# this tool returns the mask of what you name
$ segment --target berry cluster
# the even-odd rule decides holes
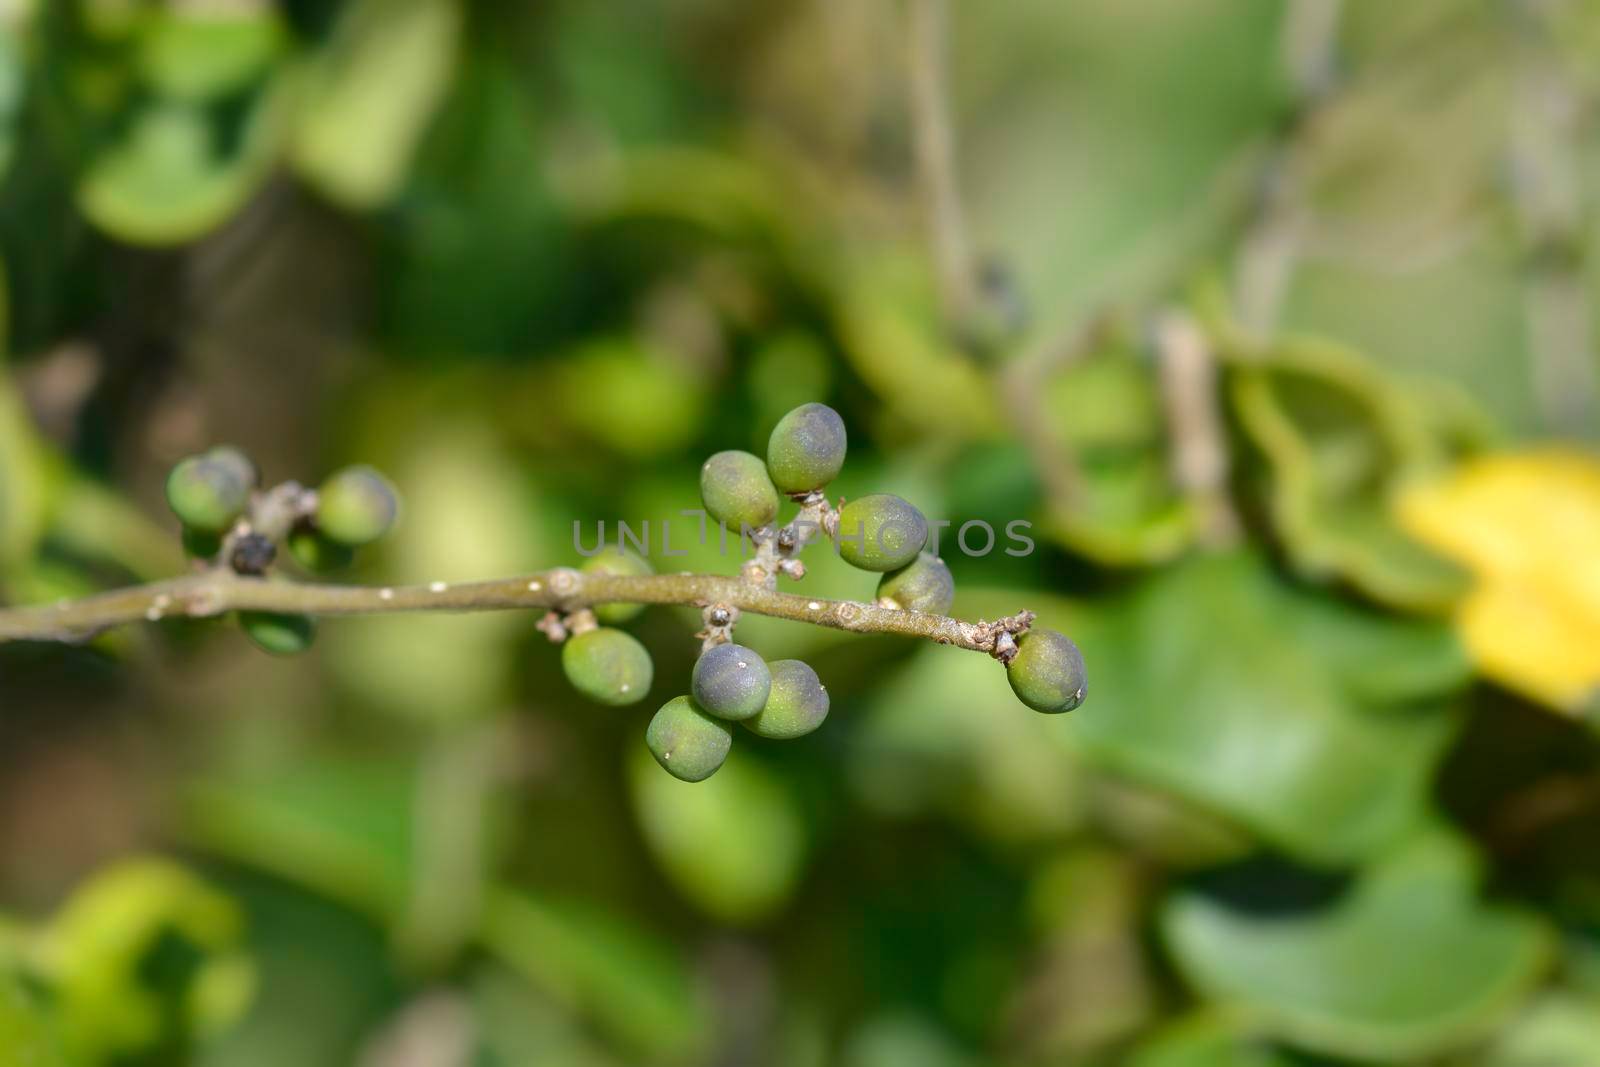
[[[945,562],[925,550],[930,526],[914,505],[893,494],[869,494],[832,509],[822,491],[842,470],[848,438],[842,417],[828,406],[811,402],[784,415],[770,435],[766,460],[744,451],[719,451],[701,467],[701,499],[710,518],[752,540],[757,550],[742,576],[771,588],[780,573],[796,580],[805,574],[797,555],[814,536],[830,537],[842,559],[860,569],[882,574],[876,596],[881,607],[940,615],[949,611],[954,597],[954,580]],[[692,672],[690,693],[674,697],[658,709],[646,731],[646,743],[661,767],[685,782],[703,781],[723,764],[732,746],[732,722],[770,739],[793,739],[814,731],[828,715],[830,697],[813,668],[798,660],[767,661],[756,651],[731,640],[738,612],[725,605],[705,605],[705,646]],[[643,606],[610,604],[546,620],[553,639],[564,639],[563,668],[573,687],[597,702],[622,706],[645,699],[653,677],[652,660],[641,642],[614,626],[635,616]],[[1029,707],[1052,714],[1077,708],[1085,696],[1085,666],[1076,645],[1057,631],[1036,629],[1014,637],[1008,632],[998,636],[992,653],[1005,664],[1013,691]],[[582,570],[630,576],[652,574],[648,562],[619,546],[590,559]],[[775,527],[783,495],[799,505],[800,513],[783,528]]]
[[[167,478],[165,497],[182,524],[185,551],[208,567],[225,568],[243,576],[264,577],[271,571],[283,546],[301,569],[314,574],[331,573],[351,564],[356,549],[377,540],[390,530],[398,517],[398,497],[392,485],[378,471],[366,466],[349,466],[334,473],[313,491],[291,481],[264,490],[257,465],[243,452],[233,446],[219,446],[177,462]],[[243,611],[237,615],[242,629],[254,644],[274,654],[292,654],[308,648],[314,637],[314,621],[307,615]]]

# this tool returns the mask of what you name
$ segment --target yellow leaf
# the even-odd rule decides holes
[[[1510,687],[1571,714],[1581,713],[1600,697],[1600,458],[1572,450],[1548,449],[1487,457],[1465,465],[1446,480],[1410,489],[1398,501],[1399,520],[1411,535],[1473,571],[1477,587],[1457,608],[1456,623],[1471,654],[1485,674]]]

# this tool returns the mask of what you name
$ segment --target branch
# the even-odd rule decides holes
[[[781,592],[742,578],[702,574],[621,576],[558,568],[514,578],[472,582],[385,587],[298,583],[243,577],[221,570],[111,591],[54,605],[0,610],[0,641],[83,641],[115,626],[174,617],[208,618],[239,610],[330,616],[431,612],[469,612],[542,608],[570,612],[607,603],[713,606],[854,632],[919,637],[1000,657],[1014,644],[1002,636],[1024,633],[1035,617],[1029,611],[991,622],[975,622],[851,601],[825,600]]]
[[[964,328],[975,306],[976,275],[964,218],[957,176],[954,128],[947,100],[948,73],[947,64],[948,10],[946,0],[913,0],[910,6],[909,53],[908,69],[913,140],[918,174],[922,186],[947,321]]]

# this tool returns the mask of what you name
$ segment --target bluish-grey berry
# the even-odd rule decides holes
[[[820,726],[829,712],[829,698],[815,671],[801,660],[787,659],[768,662],[772,680],[769,696],[761,712],[744,721],[744,725],[760,736],[775,739],[792,739],[808,734]]]
[[[777,489],[785,493],[798,494],[822,489],[837,476],[843,465],[847,448],[847,435],[843,419],[831,407],[818,403],[807,403],[790,411],[779,420],[769,439],[767,454],[767,468]]]
[[[563,646],[562,655],[563,670],[572,686],[594,702],[615,706],[629,705],[643,699],[647,694],[653,679],[653,663],[649,653],[639,641],[624,631],[607,627],[599,627],[570,637]]]
[[[751,453],[740,451],[724,451],[715,454],[703,465],[700,479],[701,497],[706,510],[712,519],[735,531],[743,527],[758,528],[771,523],[778,513],[779,497],[764,463]]]
[[[1086,697],[1086,672],[1083,658],[1075,643],[1061,633],[1049,629],[1033,628],[1017,639],[1018,651],[1007,666],[1007,677],[1019,700],[1034,710],[1047,713],[1068,712],[1078,707]]]
[[[588,559],[580,568],[583,573],[625,576],[647,576],[655,573],[648,561],[633,551],[619,546],[609,546],[604,548],[595,556]],[[596,617],[602,623],[613,625],[629,621],[642,612],[646,605],[631,603],[611,603],[595,606],[593,610]]]
[[[306,651],[314,641],[315,623],[311,617],[299,614],[242,611],[238,613],[239,624],[249,640],[264,651],[277,655],[291,655]]]
[[[902,567],[915,559],[927,541],[928,525],[922,513],[907,501],[893,494],[873,494],[849,501],[838,512],[837,546],[840,556],[848,563],[864,570],[886,572]]]
[[[398,516],[398,495],[385,476],[369,466],[359,465],[341,469],[329,477],[318,489],[315,520],[318,529],[333,541],[357,548],[380,538],[392,527]]]
[[[732,736],[728,725],[700,709],[690,696],[679,696],[664,704],[651,720],[646,733],[647,745],[658,763],[672,775],[687,783],[705,780],[723,764],[731,747]]]
[[[880,581],[877,592],[878,599],[888,605],[906,610],[937,614],[948,614],[954,599],[955,589],[952,575],[945,561],[923,551],[909,564],[885,575]]]
[[[234,461],[207,453],[186,458],[174,466],[166,481],[166,496],[170,507],[185,526],[202,533],[219,534],[227,530],[242,513],[249,502],[252,485]]]
[[[758,714],[766,703],[772,684],[772,676],[766,662],[753,650],[741,645],[728,643],[717,645],[704,652],[694,666],[692,676],[692,692],[698,706],[710,714],[729,720],[744,720]]]

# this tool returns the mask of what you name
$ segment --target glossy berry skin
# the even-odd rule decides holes
[[[753,650],[741,645],[728,643],[715,646],[703,653],[692,670],[692,694],[701,709],[720,718],[737,721],[747,719],[760,713],[767,701],[772,684],[772,675],[766,662]]]
[[[166,496],[170,507],[185,526],[201,533],[220,534],[227,530],[242,513],[249,501],[252,484],[241,476],[241,469],[234,463],[208,453],[186,458],[173,467],[166,482]]]
[[[369,466],[359,465],[341,469],[329,477],[318,490],[315,521],[320,533],[336,542],[351,547],[358,547],[381,538],[393,525],[398,515],[398,495],[384,475]]]
[[[598,703],[619,706],[636,703],[646,696],[653,679],[653,663],[647,650],[639,641],[624,631],[605,626],[571,636],[562,647],[562,666],[569,681],[581,694]]]
[[[844,462],[847,449],[847,435],[843,419],[831,407],[818,403],[809,403],[793,409],[780,419],[769,439],[767,454],[767,468],[777,489],[787,494],[801,494],[823,488],[837,476]]]
[[[309,525],[300,525],[291,531],[287,539],[287,547],[297,563],[306,570],[313,573],[329,573],[344,569],[353,562],[355,554],[353,549],[330,539]]]
[[[314,641],[315,623],[311,616],[249,611],[240,611],[238,617],[241,627],[249,640],[264,651],[276,655],[292,655],[306,651]]]
[[[789,659],[772,661],[768,665],[772,678],[770,694],[762,711],[755,716],[744,721],[744,725],[760,736],[775,739],[793,739],[810,733],[822,724],[829,711],[829,698],[815,671],[804,661]]]
[[[925,551],[909,564],[885,575],[880,581],[877,592],[878,599],[900,609],[935,614],[947,614],[953,603],[955,592],[953,576],[944,561]]]
[[[584,563],[580,569],[584,574],[601,574],[623,576],[647,576],[655,573],[650,563],[632,550],[616,546],[607,546]],[[638,616],[644,609],[646,605],[627,603],[613,603],[594,606],[593,610],[596,617],[600,622],[610,625],[626,622]]]
[[[721,767],[731,747],[732,736],[728,725],[698,708],[690,696],[678,696],[662,706],[651,720],[646,733],[646,743],[658,763],[669,773],[685,782],[703,781]]]
[[[1076,644],[1060,632],[1035,627],[1017,639],[1018,651],[1007,667],[1007,677],[1017,697],[1030,708],[1045,713],[1063,713],[1077,708],[1086,697],[1086,674],[1084,660]]]
[[[904,499],[891,494],[874,494],[849,501],[839,510],[837,543],[839,555],[848,563],[863,570],[883,572],[893,571],[912,562],[923,548],[928,536],[927,521],[920,511]]]
[[[710,517],[735,532],[743,527],[758,528],[772,522],[778,513],[779,497],[764,463],[751,453],[740,451],[723,451],[713,455],[702,467],[700,482],[702,502]]]

